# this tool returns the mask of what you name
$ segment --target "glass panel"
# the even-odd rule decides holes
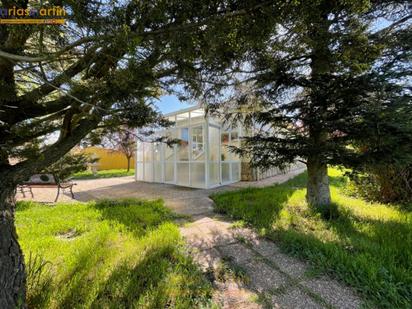
[[[180,114],[176,115],[176,126],[187,126],[189,123],[189,113],[182,113],[184,114]]]
[[[203,163],[191,163],[191,185],[195,187],[205,187],[205,164]]]
[[[189,159],[189,146],[188,148],[189,142],[189,129],[187,128],[183,128],[179,129],[179,141],[180,139],[177,149],[177,160],[180,161],[188,161]]]
[[[161,146],[163,146],[159,143],[155,143],[153,146],[154,152],[153,156],[154,156],[153,160],[156,162],[160,162],[161,160]]]
[[[143,153],[144,161],[147,162],[152,161],[152,144],[150,143],[144,143],[144,149]]]
[[[196,161],[204,161],[204,149],[203,130],[203,126],[199,126],[197,127],[192,128],[192,156],[191,160]]]
[[[166,119],[172,123],[172,125],[175,125],[176,120],[176,116],[170,116]]]
[[[228,146],[229,144],[229,133],[227,132],[222,132],[221,137],[221,160],[224,161],[231,159],[229,157],[230,155]]]
[[[175,144],[169,145],[168,146],[165,142],[164,147],[164,160],[167,161],[173,161],[175,160],[174,156],[175,148]],[[172,140],[176,139],[176,130],[174,129],[170,129],[165,133],[165,137],[170,140]]]
[[[240,163],[232,163],[232,181],[240,181]]]
[[[165,182],[175,182],[174,175],[174,163],[166,163],[164,164],[165,168]]]
[[[223,183],[232,181],[231,180],[230,173],[230,163],[222,163],[222,181]]]
[[[162,166],[160,162],[154,162],[154,182],[162,182],[162,170],[161,168]]]
[[[165,153],[165,159],[163,160],[168,161],[174,161],[174,145],[170,146],[166,144],[164,147]]]
[[[191,116],[192,118],[197,117],[204,117],[205,113],[203,109],[198,109],[191,111]]]
[[[232,131],[231,134],[231,145],[238,147],[240,146],[239,134],[237,129],[234,130],[236,131]],[[230,152],[230,160],[237,161],[241,160],[240,159],[240,157],[236,154],[232,152]]]
[[[209,128],[209,148],[210,146],[209,153],[209,160],[212,161],[219,161],[219,142],[220,138],[219,133],[219,129],[215,127],[211,126]]]
[[[189,186],[189,163],[177,163],[177,179],[176,183],[179,185]]]
[[[136,172],[137,180],[143,180],[143,163],[136,163]]]
[[[195,124],[203,122],[204,120],[205,115],[203,110],[199,109],[197,110],[195,110],[190,113],[191,119],[191,124]]]
[[[138,142],[137,145],[136,161],[141,161],[139,162],[143,161],[143,144],[142,142]]]
[[[153,163],[144,163],[144,181],[151,182],[153,181]]]
[[[209,166],[209,185],[214,186],[212,185],[216,185],[220,183],[220,179],[219,174],[220,174],[219,169],[219,163],[210,163]]]

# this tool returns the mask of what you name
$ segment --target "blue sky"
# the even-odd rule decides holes
[[[155,104],[163,114],[176,111],[182,109],[192,106],[194,105],[190,104],[186,103],[188,102],[182,102],[174,95],[164,95],[166,96],[162,96],[159,98],[160,99],[155,101]]]

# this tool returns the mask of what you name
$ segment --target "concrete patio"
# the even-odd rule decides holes
[[[234,190],[244,187],[258,187],[267,186],[274,183],[282,182],[302,172],[304,169],[298,169],[286,174],[277,176],[254,182],[240,182],[212,189],[199,189],[183,187],[173,185],[143,182],[136,182],[133,176],[84,180],[75,180],[76,184],[73,189],[75,195],[75,199],[79,201],[86,201],[105,198],[124,198],[163,199],[168,207],[180,214],[191,215],[196,216],[211,213],[213,208],[209,195],[215,192]],[[16,195],[18,200],[33,200],[38,202],[53,203],[57,193],[57,188],[33,188],[34,198],[27,194],[25,198],[20,194]],[[58,202],[73,202],[69,193],[61,193]]]

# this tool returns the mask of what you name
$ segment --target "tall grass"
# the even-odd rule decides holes
[[[228,214],[237,219],[244,220],[259,229],[261,233],[274,240],[287,252],[310,261],[314,268],[321,272],[326,272],[357,289],[372,306],[384,308],[412,308],[412,212],[403,211],[396,205],[385,205],[377,203],[370,203],[348,196],[345,192],[347,181],[339,170],[330,169],[332,199],[337,212],[336,216],[328,220],[323,218],[317,211],[309,208],[305,200],[307,174],[303,174],[283,184],[260,189],[248,189],[214,195],[212,197],[216,204],[216,211]]]
[[[176,225],[172,223],[174,215],[164,207],[162,201],[144,201],[129,199],[117,201],[105,200],[97,202],[70,204],[60,203],[52,207],[34,203],[20,202],[17,208],[16,221],[19,238],[28,263],[29,280],[28,303],[31,308],[162,308],[168,307],[181,308],[191,308],[204,306],[210,302],[211,286],[184,252],[181,236]]]

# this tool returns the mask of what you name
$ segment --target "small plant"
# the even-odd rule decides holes
[[[233,222],[231,226],[229,227],[232,229],[244,228],[246,226],[246,222],[242,220],[238,220],[234,222]]]

